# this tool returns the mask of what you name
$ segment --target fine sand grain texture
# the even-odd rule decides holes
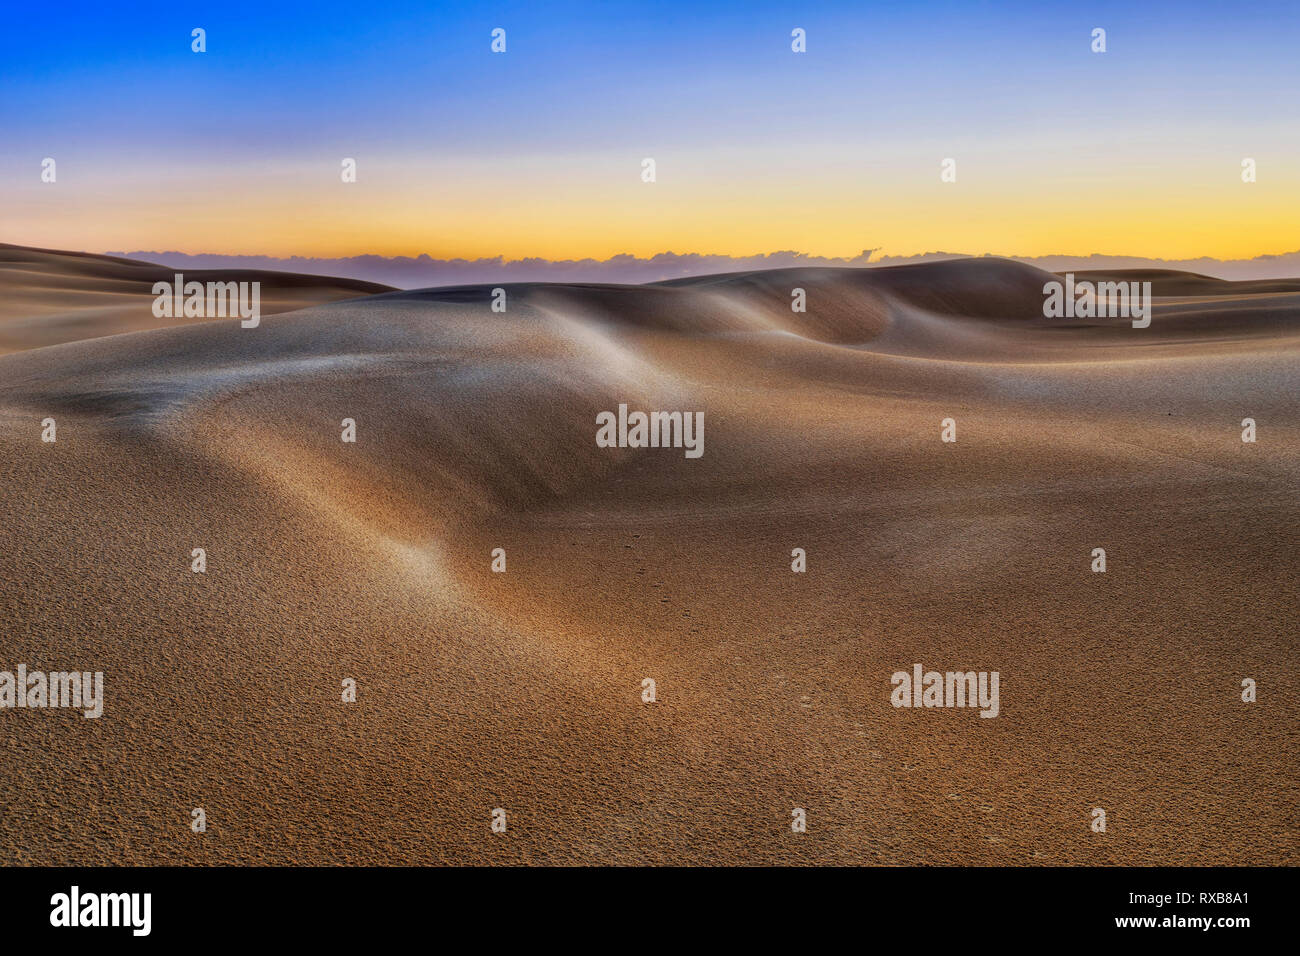
[[[508,311],[493,314],[489,287],[380,294],[266,316],[255,330],[230,320],[149,329],[147,277],[122,278],[136,263],[75,272],[3,247],[28,275],[23,299],[6,299],[0,365],[0,668],[104,671],[104,716],[94,720],[66,710],[0,710],[0,861],[11,864],[292,863],[1300,864],[1297,653],[1300,613],[1300,281],[1237,284],[1177,273],[1144,274],[1157,297],[1153,322],[1043,319],[1044,272],[996,258],[868,270],[797,270],[718,276],[647,286],[507,285]],[[891,707],[892,673],[925,669],[1000,672],[1000,713]],[[618,408],[704,412],[704,451],[597,448],[596,415]],[[286,279],[282,296],[319,302],[367,292],[349,281]],[[791,573],[791,549],[807,550],[807,573]],[[807,810],[808,832],[791,832],[792,809]],[[790,311],[794,287],[807,290],[807,313]],[[957,443],[940,441],[942,419],[956,419]],[[1092,808],[1107,810],[1107,832],[1091,832]],[[508,831],[490,832],[492,809],[505,808]],[[40,441],[44,418],[57,419],[57,443]],[[208,832],[190,832],[194,807],[205,808]],[[356,419],[356,444],[340,441],[342,419]],[[1258,682],[1258,702],[1242,703],[1242,679]],[[196,547],[207,549],[207,573],[189,570]],[[343,679],[357,680],[358,702],[341,702]],[[1258,442],[1242,443],[1242,419],[1257,421]],[[507,573],[491,573],[492,549],[506,551]],[[642,679],[654,679],[659,700],[642,704]],[[1090,570],[1096,547],[1107,551],[1107,573]]]

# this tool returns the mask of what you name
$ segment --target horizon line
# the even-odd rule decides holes
[[[289,271],[363,280],[407,289],[443,285],[472,285],[490,282],[581,281],[639,284],[720,273],[789,268],[878,268],[966,258],[993,258],[1014,261],[1055,273],[1073,270],[1162,269],[1198,273],[1233,281],[1300,277],[1300,249],[1239,259],[1222,259],[1210,256],[1171,259],[1103,253],[1026,256],[937,251],[905,256],[876,254],[881,250],[867,248],[856,256],[828,257],[787,250],[741,256],[723,254],[662,252],[646,257],[623,253],[604,258],[558,259],[527,257],[438,258],[426,253],[396,256],[367,253],[339,257],[209,253],[149,250],[90,252],[177,268],[218,269],[238,268]]]

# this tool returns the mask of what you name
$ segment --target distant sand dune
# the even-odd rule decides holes
[[[197,320],[160,318],[153,316],[151,288],[156,281],[173,281],[177,270],[130,259],[28,248],[0,243],[0,354],[89,338],[169,326]],[[386,291],[390,288],[370,282],[285,273],[219,270],[196,270],[184,273],[187,281],[262,281],[262,312],[270,314],[335,300]]]
[[[140,296],[139,264],[80,262],[0,246],[0,281],[26,289],[0,320],[12,353],[0,358],[0,575],[6,583],[0,662],[105,670],[105,717],[0,710],[8,773],[0,777],[0,854],[6,862],[1065,863],[1297,863],[1297,579],[1300,563],[1300,282],[1232,283],[1181,274],[1151,276],[1158,297],[1149,330],[1118,320],[1044,320],[1042,284],[1055,276],[1014,262],[983,259],[865,270],[805,269],[694,278],[647,286],[507,285],[508,312],[493,314],[487,286],[362,295],[361,283],[268,276],[286,306],[300,294],[314,303],[243,330],[235,319],[126,332],[129,306],[77,304]],[[889,674],[913,665],[1001,671],[1003,715],[892,709]],[[705,454],[595,447],[595,415],[618,407],[705,412]],[[48,334],[29,322],[77,309],[87,326]],[[491,808],[507,808],[509,833],[488,832]],[[187,570],[193,546],[209,551],[207,575]],[[1089,832],[1091,807],[1108,808],[1108,833]],[[341,678],[359,681],[357,705],[339,703]],[[193,806],[206,807],[209,833],[188,832]],[[790,573],[791,548],[808,549],[808,574]],[[809,810],[809,833],[789,832],[794,806]],[[40,419],[58,419],[58,443],[40,443]],[[1239,701],[1245,676],[1260,682],[1258,704]],[[658,681],[659,702],[640,703],[642,678]],[[1090,551],[1108,551],[1108,573],[1090,573]],[[958,443],[939,442],[944,417],[957,419]],[[357,444],[340,442],[341,419],[357,420]],[[507,550],[507,574],[489,572],[494,547]],[[1259,442],[1240,442],[1244,417],[1257,419]],[[790,311],[794,287],[806,289],[808,313]]]

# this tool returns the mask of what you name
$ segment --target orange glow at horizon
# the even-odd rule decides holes
[[[1300,244],[1295,228],[1300,191],[1300,163],[1257,183],[1244,184],[1232,168],[1213,168],[1203,160],[1180,169],[1115,181],[1082,179],[1076,169],[1042,171],[977,159],[958,165],[958,182],[940,183],[938,164],[832,165],[822,175],[805,155],[794,170],[778,156],[771,168],[721,155],[660,156],[656,183],[643,183],[636,157],[604,156],[510,162],[361,164],[357,184],[342,184],[333,168],[309,168],[298,162],[268,171],[208,168],[187,179],[115,181],[61,179],[57,187],[22,188],[5,219],[5,242],[92,251],[145,251],[332,258],[359,255],[483,258],[605,259],[622,253],[642,257],[668,252],[744,256],[788,250],[815,256],[852,258],[869,248],[896,257],[933,252],[1024,256],[1105,254],[1168,259],[1237,259],[1294,251]]]

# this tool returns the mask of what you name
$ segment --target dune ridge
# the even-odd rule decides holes
[[[0,244],[0,354],[97,337],[163,327],[199,320],[155,317],[152,310],[154,282],[173,281],[178,270],[133,259]],[[390,287],[366,281],[277,272],[246,270],[191,270],[183,273],[188,281],[212,282],[255,281],[263,283],[262,310],[268,314],[290,311],[318,303],[388,291]]]

